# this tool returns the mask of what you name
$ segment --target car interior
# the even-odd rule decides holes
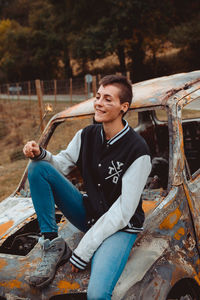
[[[184,120],[182,124],[183,129],[184,145],[185,154],[186,158],[189,168],[190,175],[194,175],[196,172],[200,171],[200,118],[196,120]]]

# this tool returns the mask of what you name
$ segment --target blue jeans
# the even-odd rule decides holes
[[[55,204],[70,222],[80,230],[84,232],[87,232],[86,219],[86,212],[83,203],[82,195],[76,187],[59,172],[49,163],[44,161],[34,161],[29,165],[28,176],[33,204],[36,212],[41,232],[57,232],[57,226],[55,218]],[[120,231],[112,235],[106,239],[104,241],[96,251],[92,258],[91,273],[87,295],[87,299],[90,300],[100,299],[105,300],[111,299],[112,293],[115,286],[124,268],[131,250],[135,241],[137,234],[132,234]]]

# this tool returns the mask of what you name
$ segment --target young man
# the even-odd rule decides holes
[[[48,284],[54,277],[57,266],[70,257],[64,240],[58,236],[55,218],[55,203],[62,212],[66,218],[85,234],[70,258],[73,273],[84,269],[92,259],[90,280],[87,295],[88,299],[111,299],[112,292],[124,268],[138,233],[143,230],[144,214],[142,208],[141,195],[151,169],[151,165],[148,147],[145,142],[128,124],[122,117],[127,112],[132,100],[132,86],[124,76],[108,75],[102,79],[94,102],[95,118],[96,123],[78,131],[66,149],[55,156],[45,150],[40,148],[36,142],[32,141],[26,144],[23,151],[25,155],[33,160],[29,167],[28,175],[33,203],[36,211],[41,231],[43,235],[43,260],[34,273],[28,277],[29,283],[36,287],[42,287]],[[80,169],[87,194],[83,196],[63,175],[67,175],[75,164]]]

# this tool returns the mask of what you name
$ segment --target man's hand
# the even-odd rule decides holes
[[[24,146],[23,151],[24,155],[28,158],[33,158],[39,156],[41,152],[38,144],[34,141],[30,141]]]
[[[74,266],[75,265],[70,264],[71,266],[72,272],[78,273],[79,271],[79,269]]]

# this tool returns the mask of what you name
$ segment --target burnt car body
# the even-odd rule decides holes
[[[167,299],[200,299],[200,136],[200,71],[178,74],[145,81],[133,85],[133,101],[128,117],[130,121],[133,113],[137,114],[135,130],[141,134],[148,143],[152,156],[153,168],[142,196],[146,218],[143,232],[139,234],[132,250],[127,264],[115,288],[112,299],[162,300]],[[12,195],[0,203],[0,299],[55,299],[86,299],[86,292],[90,274],[89,270],[73,274],[68,263],[60,267],[57,272],[54,281],[47,287],[41,290],[29,287],[25,279],[26,275],[34,269],[41,258],[40,246],[37,242],[40,234],[36,217],[31,200],[27,178],[27,169],[25,172],[17,189]],[[64,133],[75,127],[76,120],[88,120],[92,122],[94,111],[92,98],[55,115],[48,123],[39,141],[40,145],[49,149],[50,141],[54,141],[54,132],[64,123],[66,127],[62,133],[61,141],[58,148],[63,147],[62,143],[65,139]],[[61,212],[57,210],[56,215],[60,233],[65,239],[71,249],[75,248],[81,238],[82,234],[64,218]],[[68,177],[81,191],[82,187],[81,176],[75,168]]]

